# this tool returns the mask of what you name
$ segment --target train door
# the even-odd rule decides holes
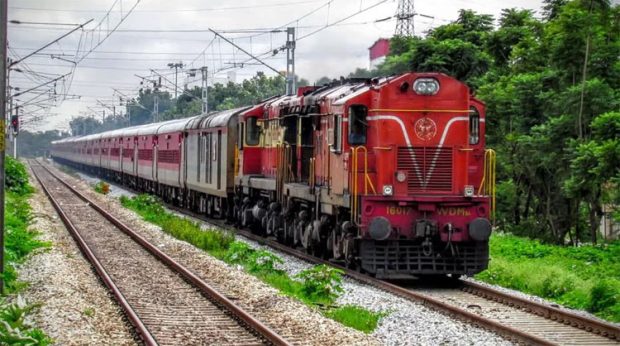
[[[294,115],[289,115],[281,118],[281,125],[284,131],[283,140],[285,145],[289,146],[291,154],[290,161],[287,163],[291,173],[297,173],[297,153],[298,117]],[[296,181],[296,177],[292,177],[292,181]]]
[[[210,185],[211,183],[212,185],[212,159],[213,155],[212,150],[213,145],[212,144],[212,135],[210,132],[205,134],[205,139],[204,143],[205,147],[205,165],[204,167],[205,171],[206,183]]]
[[[196,137],[196,149],[197,147],[196,154],[197,152],[196,161],[196,179],[197,183],[200,183],[201,179],[201,170],[203,162],[203,156],[204,144],[203,146],[204,138],[204,134],[202,133],[198,133]]]
[[[226,172],[222,173],[221,171],[222,165],[222,158],[225,156],[218,152],[223,149],[222,148],[221,144],[222,136],[222,131],[218,129],[216,145],[214,151],[216,154],[214,158],[217,162],[217,189],[219,190],[221,189],[221,185],[222,175],[226,176]]]
[[[235,172],[235,174],[243,175],[243,166],[244,168],[243,159],[244,136],[245,134],[244,126],[244,122],[239,122],[237,125],[237,129],[238,133],[236,147],[236,158],[237,162],[236,163],[236,167],[240,167],[239,172]]]
[[[152,153],[153,151],[152,160],[152,176],[154,181],[157,181],[158,175],[157,167],[158,153],[158,139],[157,135],[153,135],[151,138],[152,144]]]
[[[336,114],[328,118],[328,135],[329,155],[326,179],[331,188],[331,191],[339,195],[343,194],[347,188],[348,177],[347,166],[344,162],[345,160],[350,159],[349,153],[343,153],[343,114]]]
[[[134,137],[133,148],[132,160],[133,166],[133,172],[134,176],[137,176],[138,174],[138,141],[139,137],[137,136]]]
[[[314,148],[313,144],[314,126],[313,122],[314,118],[310,116],[299,116],[298,118],[297,149],[299,159],[297,163],[297,174],[301,181],[308,182],[311,174],[310,170],[312,165]]]

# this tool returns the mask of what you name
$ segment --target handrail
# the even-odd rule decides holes
[[[486,149],[485,152],[483,175],[478,191],[478,196],[483,194],[490,197],[490,209],[491,218],[494,222],[495,218],[496,204],[496,152],[492,149]]]
[[[239,174],[239,149],[237,144],[235,144],[234,149],[234,168],[233,173],[234,171],[234,177],[237,177]]]
[[[311,191],[314,191],[315,183],[315,160],[317,160],[313,157],[314,158],[310,158],[309,167],[309,186],[311,187]]]
[[[358,146],[356,147],[351,147],[352,154],[351,163],[353,177],[353,181],[351,211],[352,209],[351,216],[353,222],[359,223],[358,216],[358,164],[358,154],[360,150],[363,150],[364,156],[364,195],[368,195],[368,186],[371,186],[372,193],[376,195],[376,190],[368,173],[368,149],[364,146]]]

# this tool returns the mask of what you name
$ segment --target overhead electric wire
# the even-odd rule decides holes
[[[288,6],[310,3],[315,3],[323,1],[321,0],[306,0],[302,1],[293,1],[270,4],[249,6],[237,6],[214,8],[183,9],[172,9],[150,10],[139,10],[135,13],[160,13],[183,12],[200,12],[219,11],[243,9],[264,8]],[[42,11],[49,12],[47,11],[58,12],[83,12],[87,13],[108,12],[103,10],[67,9],[45,8],[21,7],[17,6],[9,6],[10,9],[17,10]],[[112,12],[118,12],[117,10]]]

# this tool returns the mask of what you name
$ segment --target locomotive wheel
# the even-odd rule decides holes
[[[295,225],[294,220],[290,219],[287,221],[285,221],[285,225],[284,234],[285,244],[292,246],[294,245],[295,237]]]

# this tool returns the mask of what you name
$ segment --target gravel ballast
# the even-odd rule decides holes
[[[18,267],[19,279],[30,284],[19,294],[29,302],[40,304],[40,308],[36,309],[29,317],[30,322],[41,329],[59,345],[136,345],[133,335],[117,305],[109,297],[107,289],[102,285],[94,274],[89,263],[85,260],[36,181],[31,178],[31,183],[37,190],[30,200],[33,215],[32,228],[41,232],[40,239],[52,243],[51,248],[39,251]]]
[[[320,332],[300,334],[300,341],[309,336],[309,343],[316,343],[312,340],[321,340],[322,344],[367,344],[377,340],[384,345],[435,345],[439,344],[462,345],[484,344],[503,345],[511,345],[511,342],[488,331],[454,319],[424,306],[347,278],[343,282],[344,293],[336,302],[341,305],[354,304],[373,311],[388,313],[380,321],[377,328],[368,339],[340,339],[335,335],[331,335],[325,327],[335,324],[341,329],[350,330],[333,321],[320,316],[319,328]],[[265,285],[253,277],[241,279],[236,275],[249,276],[242,271],[213,258],[189,244],[177,240],[163,233],[157,226],[141,221],[139,216],[121,206],[116,198],[101,195],[91,191],[86,182],[75,182],[80,188],[89,189],[88,195],[104,203],[110,210],[134,227],[145,230],[153,240],[157,240],[160,248],[191,268],[195,268],[201,275],[208,275],[209,279],[222,277],[222,289],[244,302],[251,313],[265,314],[266,318],[275,320],[272,325],[282,324],[296,329],[304,326],[312,330],[315,326],[306,324],[304,320],[314,321],[316,312],[302,304],[295,302],[300,305],[301,310],[291,313],[273,301],[273,297],[268,296],[263,299],[262,292],[268,292],[273,296],[275,290]],[[309,263],[240,237],[239,239],[248,243],[254,247],[260,247],[272,252],[284,259],[283,269],[292,275],[311,267]],[[286,323],[291,317],[301,318],[301,325]],[[247,300],[240,298],[252,291]],[[241,286],[230,282],[244,282]],[[124,194],[116,190],[115,195]],[[202,222],[208,228],[212,226]]]
[[[135,213],[123,207],[117,199],[96,193],[89,184],[56,170],[55,173],[105,208],[161,250],[213,286],[228,297],[254,317],[260,320],[288,340],[295,344],[312,345],[380,345],[376,338],[344,326],[337,322],[323,316],[315,309],[309,307],[298,301],[282,295],[280,292],[239,268],[231,266],[211,256],[190,244],[180,241],[165,233],[158,227],[144,221]]]

